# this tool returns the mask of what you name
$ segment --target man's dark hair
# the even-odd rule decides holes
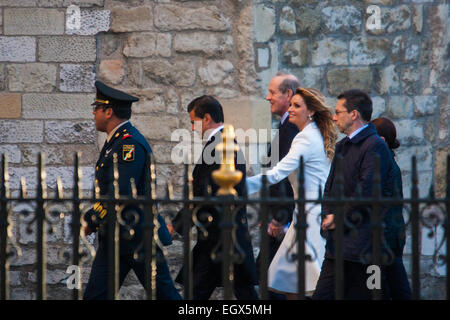
[[[198,97],[191,101],[188,105],[188,112],[194,110],[194,114],[198,117],[202,119],[204,118],[205,114],[209,114],[215,123],[219,123],[224,122],[224,118],[223,111],[221,104],[214,97],[207,95],[202,95],[204,96]]]
[[[345,99],[344,105],[348,112],[356,110],[361,114],[362,119],[368,122],[370,121],[372,113],[372,101],[368,94],[361,90],[357,89],[352,89],[344,92],[338,95],[337,99]]]
[[[117,107],[113,105],[111,107],[114,113],[118,118],[123,119],[129,120],[131,117],[131,106],[130,108],[122,107]]]

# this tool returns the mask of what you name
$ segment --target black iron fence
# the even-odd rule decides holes
[[[189,225],[199,206],[209,204],[222,209],[221,233],[222,251],[218,258],[222,262],[224,299],[232,299],[233,264],[237,261],[234,249],[235,214],[243,206],[253,207],[257,215],[255,221],[260,227],[260,252],[261,266],[268,265],[268,242],[267,225],[271,219],[270,206],[296,204],[298,209],[298,218],[295,225],[297,252],[294,257],[298,263],[298,290],[300,299],[305,299],[305,261],[315,258],[306,254],[305,247],[308,211],[305,206],[310,203],[333,205],[336,209],[335,219],[336,227],[336,262],[335,295],[336,299],[344,299],[343,270],[343,235],[345,227],[352,227],[344,213],[348,206],[360,205],[371,208],[370,221],[372,240],[369,251],[360,257],[365,264],[381,265],[391,263],[392,252],[383,249],[384,230],[383,215],[387,206],[404,205],[403,211],[412,241],[411,270],[412,297],[417,300],[421,298],[420,279],[421,239],[424,228],[429,228],[429,236],[438,237],[433,231],[438,227],[442,227],[444,231],[434,253],[434,261],[441,266],[446,265],[446,276],[450,270],[449,240],[450,186],[450,154],[447,159],[446,194],[445,198],[436,198],[432,188],[427,198],[419,198],[416,158],[412,157],[412,174],[411,197],[403,198],[398,195],[388,198],[382,198],[379,174],[375,174],[374,180],[373,197],[367,198],[358,197],[348,198],[344,197],[343,190],[334,198],[323,198],[319,189],[319,196],[316,200],[305,199],[304,180],[304,166],[301,158],[298,179],[298,197],[294,199],[269,197],[267,181],[263,178],[263,187],[258,198],[240,197],[231,195],[192,197],[190,169],[186,164],[184,170],[184,190],[182,198],[174,198],[169,185],[165,196],[156,197],[155,166],[149,158],[148,174],[145,179],[146,190],[144,196],[138,196],[133,181],[131,181],[132,191],[130,196],[122,196],[118,194],[118,184],[117,161],[114,188],[114,192],[107,196],[100,196],[98,187],[95,186],[90,197],[83,197],[80,185],[80,154],[75,154],[72,196],[65,197],[61,183],[58,182],[54,195],[49,197],[46,190],[44,156],[39,154],[36,195],[27,197],[24,180],[18,196],[11,196],[8,189],[8,169],[5,154],[1,158],[0,184],[0,299],[9,299],[9,262],[12,256],[20,254],[20,247],[14,242],[10,231],[14,205],[25,202],[35,204],[34,217],[32,221],[36,226],[36,260],[35,269],[37,282],[36,291],[37,299],[46,299],[47,241],[48,225],[52,223],[50,205],[60,203],[70,203],[72,248],[70,257],[72,266],[80,266],[92,251],[83,233],[83,204],[101,201],[107,205],[106,227],[108,238],[109,275],[108,290],[110,299],[117,299],[119,290],[118,267],[119,225],[127,224],[116,209],[116,204],[138,204],[144,207],[144,236],[143,245],[145,254],[146,276],[146,291],[148,299],[155,299],[156,253],[157,246],[161,246],[157,236],[157,214],[165,205],[174,205],[183,208],[182,219],[184,225]],[[183,228],[184,299],[193,299],[193,267],[191,241],[193,237],[192,228]],[[259,294],[261,299],[268,299],[267,268],[261,268],[260,273]],[[72,299],[82,299],[82,290],[76,286],[72,292]],[[448,275],[446,281],[446,298],[450,300],[450,285]],[[376,289],[372,291],[374,299],[381,299],[381,291]],[[337,183],[344,184],[343,178],[338,176]],[[441,254],[445,245],[446,253]],[[132,230],[133,224],[127,227]]]

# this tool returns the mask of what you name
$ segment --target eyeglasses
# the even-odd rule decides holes
[[[335,110],[335,114],[337,115],[341,113],[345,113],[343,112],[348,113],[352,111],[346,111],[348,110],[343,111],[339,111]]]

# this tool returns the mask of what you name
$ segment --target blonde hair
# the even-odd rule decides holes
[[[304,88],[298,87],[294,95],[300,95],[304,100],[308,110],[315,112],[313,116],[313,120],[317,125],[323,137],[324,145],[325,152],[330,161],[333,159],[335,151],[335,145],[337,138],[337,134],[336,129],[334,123],[332,119],[332,114],[330,110],[326,105],[324,96],[319,90],[312,88]]]

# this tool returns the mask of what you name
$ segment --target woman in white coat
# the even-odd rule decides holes
[[[268,184],[275,184],[288,176],[295,194],[298,190],[296,171],[299,165],[300,157],[304,158],[305,198],[314,200],[318,198],[319,185],[323,189],[329,173],[330,164],[334,154],[334,148],[337,135],[330,110],[325,104],[325,100],[322,94],[317,90],[309,88],[298,88],[291,100],[289,111],[289,121],[297,125],[300,131],[294,138],[289,152],[277,165],[266,172]],[[297,252],[295,226],[297,219],[297,207],[293,219],[280,246],[269,267],[268,276],[268,286],[270,290],[285,294],[288,299],[297,299],[297,261],[292,260],[292,255]],[[306,276],[305,289],[307,293],[314,291],[319,275],[325,252],[325,241],[320,235],[320,222],[321,205],[308,202],[305,207],[306,219],[308,226],[306,233],[306,254],[313,256],[313,261],[306,261],[305,270]],[[262,188],[262,174],[246,178],[249,195],[258,191]]]

